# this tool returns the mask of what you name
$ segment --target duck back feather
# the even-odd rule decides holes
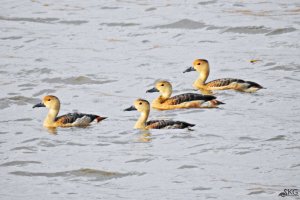
[[[186,94],[182,94],[174,96],[168,99],[167,101],[169,105],[175,105],[186,102],[194,101],[199,100],[204,102],[209,101],[215,99],[216,99],[216,97],[211,95],[205,95],[193,93],[184,93]]]
[[[145,123],[148,128],[155,129],[182,129],[195,126],[195,124],[191,124],[186,122],[179,121],[163,120],[152,120]]]
[[[56,122],[62,124],[71,124],[73,123],[77,125],[86,125],[90,123],[95,120],[98,122],[106,118],[102,117],[99,117],[101,116],[91,114],[77,113],[70,113],[57,117],[56,118]]]

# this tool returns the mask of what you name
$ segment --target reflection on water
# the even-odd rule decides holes
[[[57,134],[57,128],[53,127],[46,127],[48,128],[45,127],[46,130],[47,128],[48,133],[55,135]]]
[[[300,133],[298,117],[300,113],[299,97],[299,46],[299,0],[283,1],[220,1],[216,0],[152,2],[142,1],[47,1],[5,1],[1,2],[0,27],[1,31],[0,42],[1,53],[0,74],[0,172],[1,178],[0,196],[4,199],[160,199],[236,199],[236,195],[243,199],[275,199],[284,188],[299,188],[299,148]],[[138,115],[121,111],[136,98],[145,98],[151,102],[157,96],[145,92],[156,80],[165,79],[173,83],[175,89],[174,95],[186,92],[199,92],[191,86],[199,74],[195,73],[186,76],[181,72],[197,58],[206,58],[211,64],[209,81],[219,78],[233,77],[258,82],[268,89],[252,94],[248,94],[232,91],[213,92],[225,104],[221,109],[163,111],[151,110],[152,119],[167,119],[187,121],[196,125],[192,130],[161,130],[141,131],[131,129]],[[109,118],[101,123],[84,128],[67,128],[47,129],[42,126],[47,110],[33,111],[32,106],[48,93],[64,99],[61,113],[73,112],[68,108],[78,108],[77,112],[96,113]]]
[[[138,138],[139,143],[140,142],[146,142],[144,143],[151,142],[152,140],[152,135],[149,130],[145,130],[141,131],[141,132]]]
[[[36,176],[55,177],[89,177],[94,179],[95,177],[98,181],[101,177],[102,180],[106,180],[108,178],[113,178],[125,176],[127,175],[125,174],[114,172],[109,172],[98,170],[86,168],[83,169],[75,170],[59,172],[51,173],[42,173],[21,171],[17,171],[11,172],[11,174],[21,176]]]

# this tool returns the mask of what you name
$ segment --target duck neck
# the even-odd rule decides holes
[[[200,73],[198,78],[194,83],[194,85],[198,86],[205,85],[205,83],[209,75],[209,68],[207,68],[205,69],[200,72],[198,73]]]
[[[165,88],[164,91],[160,91],[160,98],[164,100],[167,100],[169,97],[170,99],[170,97],[172,94],[172,87],[167,87],[169,88]]]
[[[53,126],[53,125],[55,122],[55,118],[57,117],[59,110],[57,109],[49,109],[49,111],[44,121],[44,126],[49,127]]]
[[[148,110],[149,111],[145,111],[141,112],[141,114],[134,127],[136,129],[144,129],[146,126],[146,122],[148,118],[149,114],[150,111]]]
[[[161,94],[159,98],[160,99],[163,101],[167,100],[168,99],[169,99],[172,94],[172,89],[169,89],[163,92],[161,92]]]

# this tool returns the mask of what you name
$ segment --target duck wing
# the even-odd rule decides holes
[[[198,100],[204,102],[209,101],[215,99],[216,99],[216,97],[211,95],[205,95],[193,93],[184,93],[186,94],[182,94],[174,96],[165,101],[164,103],[167,103],[169,105],[175,105],[186,102],[194,101]]]
[[[232,83],[245,83],[245,81],[240,79],[226,78],[222,78],[224,79],[217,79],[209,82],[205,84],[206,86],[213,87],[222,87],[230,85]]]
[[[163,120],[153,120],[146,122],[146,124],[147,128],[152,129],[182,129],[191,127],[195,126],[195,124],[191,124],[186,122],[179,121]]]
[[[68,113],[68,114],[57,117],[56,118],[56,122],[60,124],[71,124],[74,126],[83,126],[90,125],[88,124],[95,120],[98,122],[104,119],[105,119],[105,117],[101,117],[97,115],[90,114],[78,113]]]

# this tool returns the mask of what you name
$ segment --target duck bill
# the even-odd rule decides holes
[[[147,90],[146,93],[148,93],[159,92],[159,90],[154,87],[154,88]]]
[[[35,105],[34,104],[33,108],[40,107],[46,107],[44,103],[39,103]]]
[[[131,111],[138,110],[133,106],[130,107],[126,109],[123,110],[125,111]]]
[[[195,67],[190,66],[192,67],[187,68],[185,71],[182,72],[184,73],[193,71],[197,71],[193,68]]]

